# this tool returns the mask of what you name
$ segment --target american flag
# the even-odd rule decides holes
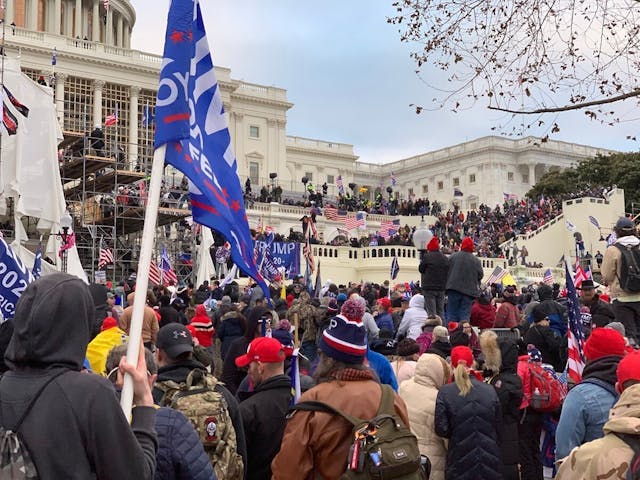
[[[554,279],[550,268],[548,268],[544,273],[543,279],[543,283],[548,285],[552,285],[554,283]]]
[[[518,196],[514,194],[510,193],[503,192],[504,201],[506,202],[511,201],[517,202],[518,200]]]
[[[337,179],[336,180],[336,184],[338,188],[338,191],[340,195],[344,195],[344,190],[343,181],[341,175],[338,175]]]
[[[307,271],[309,275],[313,273],[315,269],[315,262],[311,245],[309,242],[309,236],[306,241],[303,245],[303,257],[305,258],[307,265]]]
[[[504,276],[508,274],[508,270],[505,269],[499,266],[496,266],[486,281],[487,285],[491,285],[495,283],[500,283]]]
[[[576,286],[573,280],[567,263],[565,263],[567,296],[567,306],[569,326],[567,334],[568,338],[568,359],[566,369],[569,377],[576,383],[580,382],[585,363],[583,349],[585,338],[581,317],[579,301],[577,295]]]
[[[159,268],[161,269],[164,284],[168,285],[172,283],[175,285],[177,282],[177,277],[171,266],[170,260],[165,248],[163,246]]]
[[[393,260],[392,261],[390,273],[391,279],[394,280],[396,279],[399,272],[399,266],[397,256],[394,256]]]
[[[154,285],[161,285],[161,274],[160,270],[155,262],[152,259],[151,263],[149,275],[149,282]]]
[[[379,233],[381,237],[385,238],[386,241],[390,236],[394,235],[398,232],[400,224],[400,219],[395,219],[393,220],[384,220],[381,222],[380,231]]]
[[[335,207],[331,205],[327,205],[324,209],[324,215],[327,220],[336,221],[338,220],[338,209]]]
[[[111,249],[107,248],[101,248],[99,253],[98,268],[99,270],[103,269],[107,265],[114,263],[114,258]]]
[[[574,284],[576,288],[580,288],[583,281],[587,279],[588,278],[585,272],[579,263],[579,261],[576,262],[575,270],[575,274],[573,278],[573,284]]]
[[[344,221],[345,229],[349,231],[350,231],[359,227],[364,224],[364,220],[361,216],[360,220],[358,217],[359,213],[354,216],[347,216]]]
[[[391,186],[395,186],[396,184],[396,180],[395,176],[393,172],[391,172]]]
[[[104,126],[106,127],[116,125],[118,122],[118,108],[116,105],[114,112],[106,117],[105,118]]]

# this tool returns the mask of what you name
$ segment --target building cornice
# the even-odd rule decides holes
[[[256,96],[252,96],[239,93],[235,91],[231,93],[232,99],[237,100],[245,101],[274,107],[278,107],[287,110],[293,107],[294,104],[289,102],[271,99],[263,98]]]
[[[345,154],[341,153],[322,150],[322,151],[310,148],[306,148],[298,146],[287,145],[286,150],[288,152],[309,155],[316,157],[320,157],[325,158],[330,157],[343,160],[348,160],[353,162],[357,161],[359,157],[357,155]]]

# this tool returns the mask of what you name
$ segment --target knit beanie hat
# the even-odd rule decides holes
[[[623,356],[625,353],[626,342],[620,333],[613,329],[601,328],[595,328],[591,333],[584,345],[584,355],[587,360],[593,361],[606,356]]]
[[[617,369],[617,380],[621,386],[627,381],[631,380],[640,381],[640,351],[636,350],[627,354],[619,363]]]
[[[341,308],[341,315],[350,321],[358,322],[362,322],[362,318],[365,312],[365,307],[364,302],[360,302],[358,297],[354,297],[344,302]]]
[[[529,360],[532,362],[542,362],[542,356],[540,351],[532,344],[528,344],[527,347],[527,352],[529,356]]]
[[[447,340],[448,340],[448,333],[449,333],[446,327],[442,326],[436,326],[433,330],[432,334],[434,341],[438,339]]]
[[[358,318],[349,318],[343,314],[331,318],[328,328],[324,330],[319,342],[319,347],[324,354],[336,360],[349,364],[362,364],[367,351],[366,330],[361,320],[362,315]],[[346,306],[351,301],[347,301],[344,306]],[[351,309],[347,309],[351,315],[352,313]],[[352,302],[357,305],[357,302]]]
[[[462,242],[461,245],[461,250],[464,251],[472,253],[474,250],[474,245],[472,239],[469,237],[465,237]]]
[[[452,349],[451,354],[451,363],[454,369],[461,361],[465,362],[467,367],[471,368],[474,360],[472,352],[470,348],[465,346],[457,346]]]
[[[429,242],[427,245],[427,251],[437,251],[440,249],[440,245],[438,237],[434,236]]]

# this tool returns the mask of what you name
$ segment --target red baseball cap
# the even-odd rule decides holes
[[[258,337],[251,342],[248,348],[247,353],[236,358],[235,363],[237,367],[242,368],[247,367],[251,362],[256,361],[267,363],[275,363],[284,361],[286,356],[282,345],[277,339],[266,337]]]
[[[617,379],[621,386],[625,381],[633,380],[640,381],[640,351],[636,351],[627,354],[619,363],[617,369]]]

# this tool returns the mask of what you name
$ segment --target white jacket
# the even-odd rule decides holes
[[[414,340],[422,333],[422,328],[426,322],[427,318],[427,313],[425,309],[425,301],[423,295],[418,294],[411,297],[409,304],[409,308],[405,311],[397,333],[398,337],[406,333],[406,338],[410,338]]]
[[[408,411],[411,431],[417,436],[420,453],[428,457],[432,465],[430,480],[444,480],[444,473],[446,461],[446,441],[435,433],[434,420],[436,398],[440,387],[448,382],[450,375],[450,371],[447,362],[436,354],[425,354],[421,355],[417,363],[414,377],[401,383],[399,390],[400,397],[405,401]]]

